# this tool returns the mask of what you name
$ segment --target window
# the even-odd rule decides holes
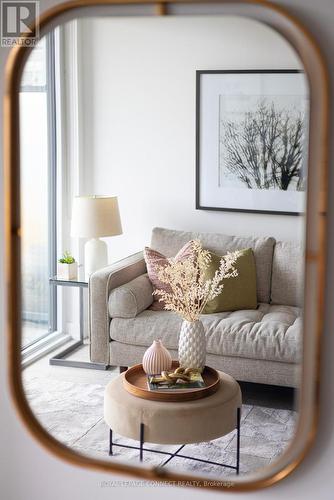
[[[21,208],[22,230],[22,312],[23,316],[22,347],[26,348],[57,329],[57,302],[56,291],[49,284],[49,277],[55,273],[56,260],[56,141],[54,71],[54,34],[50,33],[40,41],[31,53],[24,69],[20,94],[21,168]]]

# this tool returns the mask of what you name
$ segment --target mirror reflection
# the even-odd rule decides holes
[[[292,441],[298,418],[298,391],[301,373],[305,205],[307,170],[308,87],[301,63],[290,45],[269,26],[243,17],[217,16],[151,18],[89,17],[68,22],[43,37],[32,51],[23,70],[20,98],[22,257],[22,374],[26,396],[38,420],[57,440],[83,455],[144,466],[159,466],[199,476],[228,479],[257,472],[277,460]]]

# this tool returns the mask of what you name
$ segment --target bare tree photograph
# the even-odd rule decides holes
[[[306,200],[308,150],[309,88],[304,72],[298,69],[196,70],[196,208],[203,210],[218,210],[288,215],[299,215],[304,213]]]
[[[257,96],[244,96],[235,98],[220,96],[220,156],[218,181],[220,185],[226,184],[254,189],[305,190],[305,182],[303,165],[304,123],[304,114],[299,96],[271,96],[266,98]]]

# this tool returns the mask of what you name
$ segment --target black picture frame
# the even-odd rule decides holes
[[[196,157],[196,168],[195,205],[196,210],[217,211],[252,213],[274,215],[278,215],[299,216],[305,213],[301,211],[290,211],[255,209],[244,208],[220,207],[201,204],[201,193],[200,176],[201,172],[200,155],[200,143],[201,121],[200,105],[201,101],[201,75],[234,74],[305,74],[304,70],[292,69],[259,69],[243,70],[197,70],[196,73]]]

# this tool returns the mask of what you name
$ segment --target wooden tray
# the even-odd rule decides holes
[[[205,366],[202,376],[207,387],[181,390],[174,392],[165,392],[149,390],[147,386],[147,376],[142,367],[141,363],[130,368],[125,372],[123,381],[124,387],[129,393],[141,398],[155,401],[168,402],[187,401],[199,399],[210,395],[217,391],[220,383],[220,378],[218,373],[215,369]],[[177,361],[173,361],[172,368],[175,369],[180,365]]]

